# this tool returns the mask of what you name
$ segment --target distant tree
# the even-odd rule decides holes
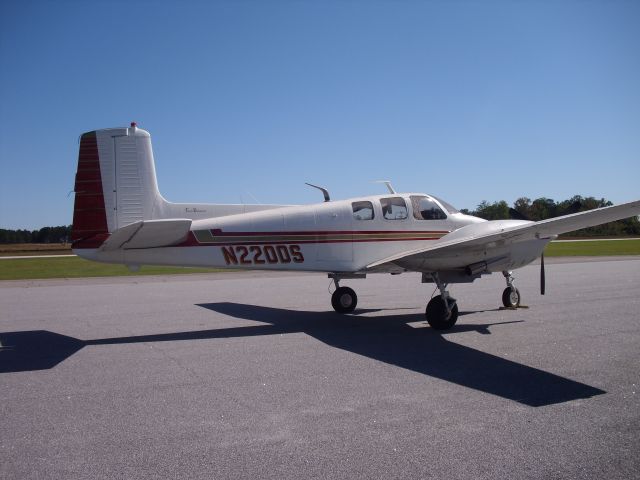
[[[504,201],[495,202],[490,204],[486,201],[482,201],[474,213],[474,215],[487,220],[493,220],[506,219],[510,218],[509,215],[509,208],[508,204]]]
[[[542,197],[535,200],[532,203],[530,211],[531,212],[530,219],[536,221],[543,220],[549,218],[556,217],[556,206],[555,202],[551,199],[546,198]]]
[[[51,227],[43,227],[37,232],[35,236],[34,243],[51,243],[50,241],[50,237]]]
[[[570,199],[560,202],[556,206],[556,212],[559,216],[562,215],[566,215],[576,213],[583,210],[584,203],[584,198],[579,195],[576,195]]]
[[[536,221],[613,205],[610,201],[603,198],[599,199],[592,197],[583,197],[578,194],[569,199],[558,202],[548,198],[542,197],[532,201],[526,197],[520,197],[514,202],[513,207],[521,216]],[[574,237],[615,236],[640,236],[640,216],[630,218],[568,233],[562,236]],[[473,215],[489,220],[506,219],[511,217],[507,203],[503,201],[491,203],[483,200],[474,212],[467,209],[461,209],[462,213]]]
[[[532,213],[531,208],[532,210],[531,200],[526,197],[519,197],[514,203],[513,208],[517,211],[524,217],[528,219],[532,218]]]

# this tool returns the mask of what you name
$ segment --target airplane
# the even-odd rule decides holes
[[[458,304],[447,289],[450,284],[469,283],[487,274],[502,272],[507,283],[501,300],[506,308],[520,307],[521,295],[514,283],[513,270],[524,266],[541,257],[541,294],[545,287],[543,251],[546,245],[560,234],[625,218],[640,215],[640,200],[535,222],[524,220],[486,220],[464,214],[442,199],[423,193],[397,193],[387,181],[388,194],[332,201],[326,188],[308,184],[322,191],[324,202],[307,205],[217,204],[171,203],[164,199],[158,189],[150,134],[132,122],[130,127],[94,130],[81,135],[76,177],[72,237],[72,250],[79,256],[93,261],[123,264],[134,270],[149,264],[157,265],[322,272],[327,273],[335,285],[330,302],[337,313],[351,313],[357,306],[357,295],[353,289],[340,285],[341,280],[362,278],[374,273],[421,272],[423,283],[434,283],[440,293],[427,303],[425,315],[430,327],[439,330],[451,329],[458,319]]]

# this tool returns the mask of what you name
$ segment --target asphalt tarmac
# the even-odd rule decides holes
[[[547,261],[547,296],[538,294],[538,266],[516,270],[516,282],[529,309],[499,310],[504,281],[500,274],[450,288],[462,311],[456,326],[446,334],[430,330],[422,315],[434,286],[421,284],[418,274],[372,275],[365,280],[343,281],[359,294],[359,307],[353,315],[340,316],[331,310],[326,276],[314,274],[233,273],[166,277],[0,282],[0,479],[204,478],[213,479],[359,478],[408,479],[632,479],[640,475],[640,259],[566,263]]]

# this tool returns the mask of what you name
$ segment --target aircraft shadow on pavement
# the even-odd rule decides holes
[[[518,322],[506,322],[478,325],[458,325],[446,332],[439,332],[429,328],[413,328],[408,323],[424,321],[422,314],[369,317],[337,314],[333,312],[309,312],[224,302],[204,304],[198,306],[232,317],[261,322],[261,325],[161,334],[98,339],[86,341],[44,330],[0,333],[0,373],[50,369],[86,346],[258,336],[303,332],[328,345],[416,372],[535,407],[549,405],[599,395],[607,392],[594,387],[449,341],[445,337],[462,332],[475,331],[482,334],[491,334],[488,327]]]

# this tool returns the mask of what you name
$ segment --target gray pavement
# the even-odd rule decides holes
[[[343,282],[359,292],[359,308],[354,315],[341,316],[330,311],[327,277],[314,274],[210,274],[189,276],[0,282],[0,478],[42,479],[77,478],[388,478],[519,479],[638,478],[640,443],[640,258],[615,261],[547,263],[547,296],[538,295],[538,266],[516,270],[516,282],[529,309],[498,310],[504,282],[500,274],[451,288],[462,313],[453,331],[434,333],[423,320],[424,306],[434,287],[420,284],[418,275],[378,276]]]

